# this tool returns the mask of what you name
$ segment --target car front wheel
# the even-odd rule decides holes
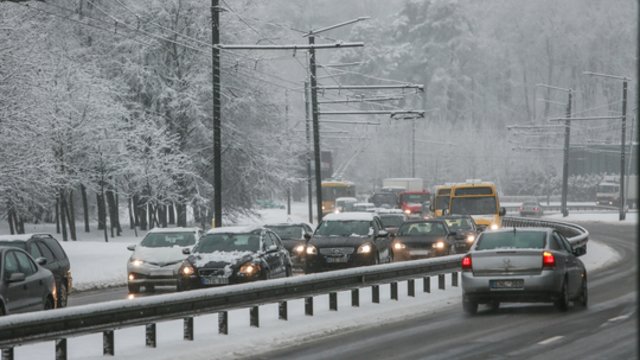
[[[584,277],[582,283],[581,289],[581,293],[579,297],[578,302],[582,307],[587,307],[588,305],[588,290],[587,281],[586,277]]]
[[[67,287],[64,282],[61,282],[57,289],[57,308],[63,308],[67,306],[68,295],[68,291]]]
[[[558,310],[562,312],[566,312],[568,310],[569,304],[569,296],[567,283],[566,278],[563,282],[561,291],[559,295],[559,298],[556,300],[555,305]]]

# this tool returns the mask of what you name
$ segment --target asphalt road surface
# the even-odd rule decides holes
[[[637,275],[636,247],[637,235],[635,226],[596,224],[584,224],[593,239],[597,239],[612,247],[622,255],[620,261],[589,274],[589,308],[571,307],[567,313],[561,313],[550,304],[504,304],[497,311],[481,306],[477,315],[471,317],[464,314],[459,303],[440,312],[403,321],[342,333],[252,357],[256,359],[474,359],[636,359],[638,338],[636,293]]]

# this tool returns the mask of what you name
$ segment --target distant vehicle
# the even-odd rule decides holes
[[[443,216],[443,210],[449,210],[450,196],[452,184],[449,184],[435,186],[433,200],[431,201],[430,208],[431,211],[435,217]]]
[[[620,176],[606,176],[597,186],[596,195],[596,205],[620,206]],[[638,184],[638,179],[637,175],[632,175],[628,176],[625,176],[625,197],[626,205],[630,208],[637,208],[638,204],[638,196],[637,192]]]
[[[424,189],[416,191],[404,191],[399,194],[398,199],[399,208],[402,209],[405,214],[410,217],[421,217],[423,210],[423,203],[430,201],[430,193]]]
[[[317,228],[307,245],[306,254],[306,265],[305,272],[310,273],[341,268],[369,265],[392,261],[392,254],[390,248],[390,238],[388,233],[384,228],[377,214],[369,212],[347,212],[336,214],[327,214]]]
[[[179,271],[180,276],[177,285],[179,291],[255,281],[292,276],[292,265],[288,252],[277,235],[269,229],[259,226],[235,226],[233,227],[222,227],[211,229],[199,239],[191,252],[188,248],[182,251],[189,256],[182,264]]]
[[[529,200],[524,202],[523,202],[519,208],[519,212],[520,216],[524,217],[525,216],[534,216],[539,217],[543,215],[543,210],[541,204],[536,200]]]
[[[496,229],[500,227],[502,222],[502,218],[506,213],[505,208],[500,206],[499,198],[496,185],[491,182],[485,182],[478,180],[467,180],[467,182],[454,184],[451,189],[449,209],[448,214],[471,215],[479,228],[482,229],[487,228]]]
[[[256,204],[259,209],[285,209],[285,205],[283,204],[270,199],[258,199],[260,200],[256,200]]]
[[[0,246],[0,279],[0,315],[6,315],[23,312],[52,309],[56,307],[57,300],[56,295],[56,282],[53,273],[42,266],[47,260],[43,257],[39,257],[36,262],[26,251],[16,247]]]
[[[350,211],[359,212],[373,212],[377,209],[376,208],[375,204],[367,202],[360,202],[356,203],[352,203],[352,210]]]
[[[378,208],[388,208],[390,209],[397,208],[398,202],[397,198],[396,193],[388,191],[382,191],[380,192],[375,192],[368,200],[368,202],[372,203]]]
[[[324,215],[334,212],[336,207],[336,199],[342,197],[355,197],[356,193],[356,188],[354,183],[348,181],[338,180],[327,180],[321,182],[322,202],[322,211]]]
[[[455,253],[455,232],[449,229],[446,222],[440,219],[430,219],[428,220],[413,220],[405,222],[400,226],[392,242],[392,247],[395,261],[418,259],[446,255]]]
[[[295,269],[302,271],[304,270],[304,265],[306,245],[307,240],[313,233],[313,229],[311,225],[303,222],[297,223],[282,223],[266,224],[265,227],[276,233],[280,238],[284,246],[289,253],[294,270]]]
[[[353,205],[358,202],[358,199],[354,197],[338,197],[340,198],[336,198],[335,203],[334,212],[343,212],[354,211],[353,209]]]
[[[419,191],[424,189],[423,179],[419,178],[384,178],[383,181],[383,189],[403,189],[403,191]]]
[[[142,285],[146,291],[151,292],[155,290],[155,286],[176,286],[179,276],[178,271],[182,263],[187,256],[183,253],[183,249],[189,249],[194,246],[198,238],[202,235],[202,231],[196,227],[161,228],[157,227],[148,231],[146,235],[138,245],[131,245],[126,248],[133,252],[127,263],[128,285],[129,293],[135,294],[139,292]]]
[[[476,314],[479,304],[487,304],[496,309],[501,302],[553,302],[560,311],[566,311],[571,300],[583,306],[588,306],[587,274],[584,264],[577,258],[587,252],[584,247],[573,248],[564,236],[555,230],[548,228],[506,228],[481,233],[461,263],[462,271],[463,309],[467,314]]]
[[[450,231],[455,231],[455,253],[463,253],[469,250],[469,249],[475,240],[479,232],[480,232],[472,217],[468,215],[449,215],[438,218],[445,221]]]
[[[380,219],[385,230],[387,230],[391,236],[395,235],[395,234],[402,223],[403,223],[408,219],[406,215],[399,209],[387,209],[383,210],[379,210],[378,215]]]
[[[56,290],[57,308],[62,308],[67,306],[68,295],[72,288],[72,275],[70,269],[70,260],[62,247],[56,239],[50,234],[41,234],[0,235],[0,246],[8,246],[20,248],[30,254],[33,259],[44,258],[47,260],[41,265],[52,272],[56,282]]]

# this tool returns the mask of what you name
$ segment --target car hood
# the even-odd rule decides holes
[[[186,247],[173,246],[175,247],[167,247],[153,248],[140,246],[136,246],[132,258],[138,259],[142,260],[146,262],[157,263],[162,263],[167,264],[179,262],[185,259],[187,257],[181,252]]]
[[[212,253],[195,253],[189,256],[189,261],[197,268],[220,268],[235,267],[240,265],[255,258],[256,253],[248,251],[217,251]]]
[[[366,236],[313,236],[309,243],[317,247],[323,248],[334,247],[354,247],[359,245],[365,242],[370,241],[370,237]]]

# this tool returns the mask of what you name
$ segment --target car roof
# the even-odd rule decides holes
[[[206,234],[227,233],[239,234],[244,233],[248,233],[252,232],[256,230],[261,230],[265,228],[260,225],[245,225],[243,226],[225,226],[211,229],[206,232]]]
[[[165,228],[159,227],[155,227],[151,229],[146,233],[167,233],[188,232],[196,232],[200,229],[197,227],[177,227]]]
[[[294,226],[301,226],[305,225],[310,227],[312,228],[314,227],[310,224],[305,222],[282,222],[280,223],[274,223],[264,224],[264,227],[270,228],[271,227],[275,227]]]
[[[336,221],[334,220],[343,221],[369,221],[374,219],[377,215],[373,213],[369,212],[345,212],[343,213],[334,213],[328,214],[323,217],[323,221]]]
[[[25,234],[5,235],[0,235],[0,241],[26,241],[37,235],[47,236],[51,236],[50,234],[44,233],[28,233],[30,234]]]
[[[484,231],[483,233],[501,233],[512,232],[515,230],[516,232],[520,231],[521,232],[525,231],[530,232],[542,232],[549,233],[555,230],[553,228],[545,227],[520,227],[516,228],[512,227],[505,227],[501,228],[492,230],[490,229]]]

